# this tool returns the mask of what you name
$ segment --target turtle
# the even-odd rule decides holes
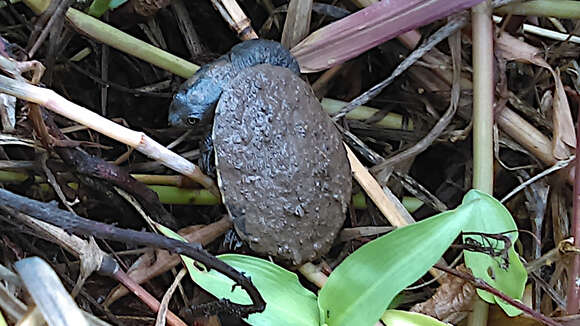
[[[229,53],[202,67],[180,87],[170,106],[168,121],[173,126],[195,128],[214,123],[211,131],[216,175],[223,202],[232,220],[236,233],[256,253],[269,256],[288,264],[299,265],[316,259],[329,251],[343,224],[351,197],[352,180],[350,167],[340,133],[323,109],[311,88],[300,76],[298,63],[287,50],[275,41],[259,39],[243,42],[233,47]]]

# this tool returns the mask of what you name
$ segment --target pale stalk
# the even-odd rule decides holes
[[[493,190],[493,111],[494,87],[493,68],[493,23],[491,15],[492,9],[490,0],[487,0],[475,6],[472,10],[473,67],[473,177],[473,188],[492,194]],[[479,296],[475,296],[472,311],[469,315],[468,326],[486,326],[488,317],[488,304],[481,300]]]
[[[494,118],[493,113],[494,90],[493,61],[493,26],[491,18],[491,5],[490,1],[485,1],[472,9],[473,41],[473,137],[474,165],[473,188],[492,194],[493,190],[493,122]]]
[[[82,34],[90,36],[93,39],[123,52],[128,53],[136,57],[181,77],[188,78],[199,69],[199,66],[140,40],[80,11],[70,7],[66,12],[65,17],[70,24]],[[31,0],[26,2],[27,4],[35,2]]]
[[[251,22],[239,5],[236,0],[212,0],[212,3],[217,11],[221,14],[224,19],[237,34],[240,39],[245,40],[255,39],[259,37],[258,36],[251,26]]]
[[[300,42],[308,33],[310,29],[310,25],[313,2],[312,0],[291,0],[289,4],[281,39],[281,43],[285,48],[290,49]]]
[[[506,5],[495,10],[496,13],[505,15],[507,14],[527,16],[553,17],[565,19],[576,19],[580,18],[580,2],[569,0],[560,0],[556,1],[552,0],[532,0],[534,1],[518,2]]]
[[[120,125],[66,99],[50,89],[35,86],[0,75],[0,92],[8,94],[33,103],[39,104],[52,111],[69,119],[84,125],[107,136],[134,148],[150,158],[160,162],[167,167],[186,176],[199,183],[219,197],[219,191],[212,179],[202,173],[196,165],[158,143],[142,132],[135,131]]]

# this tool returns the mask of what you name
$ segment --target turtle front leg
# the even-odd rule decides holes
[[[205,174],[215,179],[216,175],[215,158],[213,142],[212,135],[212,129],[206,135],[201,143],[200,148],[200,156],[199,163],[200,167]]]

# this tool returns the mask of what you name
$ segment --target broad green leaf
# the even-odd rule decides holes
[[[111,10],[115,9],[126,2],[128,1],[126,0],[93,0],[87,11],[88,14],[94,17],[101,17],[107,10]]]
[[[322,321],[330,326],[355,325],[372,325],[378,320],[395,295],[422,276],[441,256],[461,231],[493,233],[500,233],[516,230],[515,224],[509,213],[500,203],[491,196],[472,189],[465,197],[463,203],[456,209],[439,214],[414,224],[398,229],[363,246],[348,257],[336,268],[319,294],[319,307]],[[518,260],[517,255],[510,255],[510,266],[506,271],[502,270],[494,259],[466,252],[466,262],[470,258],[471,267],[476,275],[490,281],[489,275],[481,275],[482,270],[487,273],[488,266],[495,274],[496,281],[489,283],[515,298],[521,298],[526,278],[525,272]],[[497,303],[510,313],[518,313],[514,308],[502,302]],[[516,239],[518,234],[511,234],[512,239]]]
[[[249,256],[230,254],[225,254],[217,257],[250,278],[266,302],[265,312],[252,314],[245,321],[252,325],[307,326],[319,326],[319,315],[316,300],[316,295],[304,288],[299,282],[296,274],[288,271],[266,260]],[[202,288],[220,299],[225,298],[240,304],[250,304],[251,300],[245,291],[238,286],[234,287],[234,282],[230,279],[214,270],[207,272],[205,268],[199,264],[194,264],[193,260],[185,256],[181,256],[193,280]],[[158,226],[161,232],[172,238],[184,241],[182,237],[167,228]]]
[[[522,297],[527,279],[527,274],[524,267],[512,245],[509,251],[509,263],[507,268],[501,268],[505,264],[500,256],[495,258],[483,253],[468,251],[464,251],[465,261],[466,266],[470,268],[474,276],[485,280],[488,284],[513,298],[518,299]],[[463,232],[477,232],[495,234],[502,233],[510,238],[513,245],[518,238],[517,227],[508,210],[498,201],[488,194],[472,190],[464,198],[464,202],[477,202],[474,213]],[[478,290],[480,297],[490,303],[496,303],[510,316],[518,315],[521,311],[486,291]],[[469,237],[484,246],[491,246],[497,249],[504,249],[504,243],[489,238],[483,239],[479,236],[469,235],[462,238]]]
[[[385,311],[381,318],[385,325],[394,326],[445,326],[449,325],[429,316],[418,313],[398,310],[392,310],[390,309]]]
[[[87,11],[88,14],[94,17],[99,17],[103,15],[108,9],[109,11],[109,5],[111,0],[94,0],[89,7]]]
[[[332,272],[327,282],[319,294],[319,305],[322,321],[331,326],[354,325],[369,326],[377,322],[391,301],[400,291],[420,278],[441,256],[459,234],[465,220],[469,214],[469,204],[452,211],[445,212],[411,225],[400,228],[363,246],[348,257]]]

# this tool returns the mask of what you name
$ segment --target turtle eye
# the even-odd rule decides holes
[[[186,119],[186,123],[190,126],[192,126],[192,127],[198,124],[200,120],[201,119],[199,119],[195,117],[191,117],[191,116]]]

